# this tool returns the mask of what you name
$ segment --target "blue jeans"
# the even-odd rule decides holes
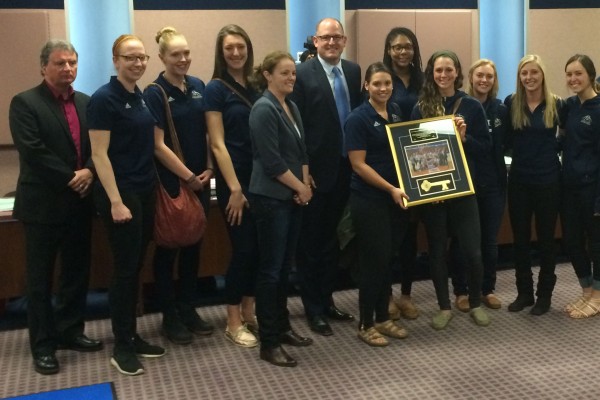
[[[249,200],[257,228],[260,260],[257,279],[256,294],[256,313],[259,325],[259,335],[262,349],[277,348],[280,344],[280,335],[291,329],[287,309],[287,291],[288,277],[292,261],[295,254],[301,226],[302,209],[291,200],[280,200],[250,193]]]
[[[506,193],[505,189],[499,186],[491,187],[477,187],[476,192],[480,220],[481,232],[481,247],[483,266],[482,295],[487,295],[493,293],[495,289],[496,277],[496,270],[498,259],[498,251],[497,238],[505,208],[506,198]],[[468,289],[465,263],[464,258],[458,249],[456,238],[453,238],[450,247],[450,264],[449,269],[451,272],[453,286],[455,295],[468,295]]]
[[[568,187],[563,191],[562,200],[561,219],[563,231],[563,240],[576,274],[582,288],[592,287],[596,290],[600,290],[600,217],[594,216],[594,205],[596,197],[597,183],[595,183],[580,187]]]

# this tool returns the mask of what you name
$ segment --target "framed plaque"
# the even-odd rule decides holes
[[[387,132],[393,156],[400,187],[411,198],[406,202],[406,206],[411,206],[454,198],[475,193],[473,185],[459,134],[454,123],[454,115],[386,125]]]

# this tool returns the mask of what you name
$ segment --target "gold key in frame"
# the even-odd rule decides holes
[[[452,182],[449,180],[442,180],[434,182],[433,183],[428,181],[429,180],[424,180],[421,184],[421,189],[426,192],[430,191],[432,187],[437,186],[441,186],[443,191],[444,190],[448,190],[449,186],[448,185]]]

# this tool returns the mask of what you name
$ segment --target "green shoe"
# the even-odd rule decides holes
[[[432,327],[436,330],[441,330],[445,329],[451,319],[453,318],[453,314],[448,310],[440,310],[432,319]]]
[[[471,317],[478,326],[488,326],[491,322],[490,318],[486,312],[485,312],[481,306],[479,307],[473,308],[470,312]]]

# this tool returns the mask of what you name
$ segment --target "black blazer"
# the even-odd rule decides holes
[[[318,190],[326,192],[330,191],[336,181],[343,148],[342,127],[340,123],[335,102],[334,95],[324,69],[317,57],[297,66],[297,78],[291,98],[297,105],[301,114],[306,134],[306,145],[309,158],[310,172],[314,179]],[[351,109],[355,108],[362,103],[361,88],[361,72],[359,64],[342,59],[342,67],[349,91]]]
[[[290,99],[286,101],[298,128],[297,130],[279,102],[272,93],[266,90],[263,96],[254,104],[249,117],[250,132],[253,154],[253,166],[249,189],[253,193],[281,200],[291,199],[295,193],[292,189],[277,180],[276,177],[289,170],[301,181],[303,181],[302,166],[308,164],[301,117],[296,105]]]
[[[60,105],[46,85],[43,83],[38,86],[15,96],[11,102],[9,112],[9,121],[11,133],[20,157],[20,174],[18,180],[13,217],[27,223],[57,224],[65,222],[69,217],[71,208],[82,201],[77,193],[67,186],[75,174],[77,167],[77,152],[66,119]],[[80,92],[75,92],[74,100],[80,124],[82,158],[83,166],[93,171],[88,129],[86,121],[86,108],[90,97]],[[89,202],[89,197],[83,201]]]

